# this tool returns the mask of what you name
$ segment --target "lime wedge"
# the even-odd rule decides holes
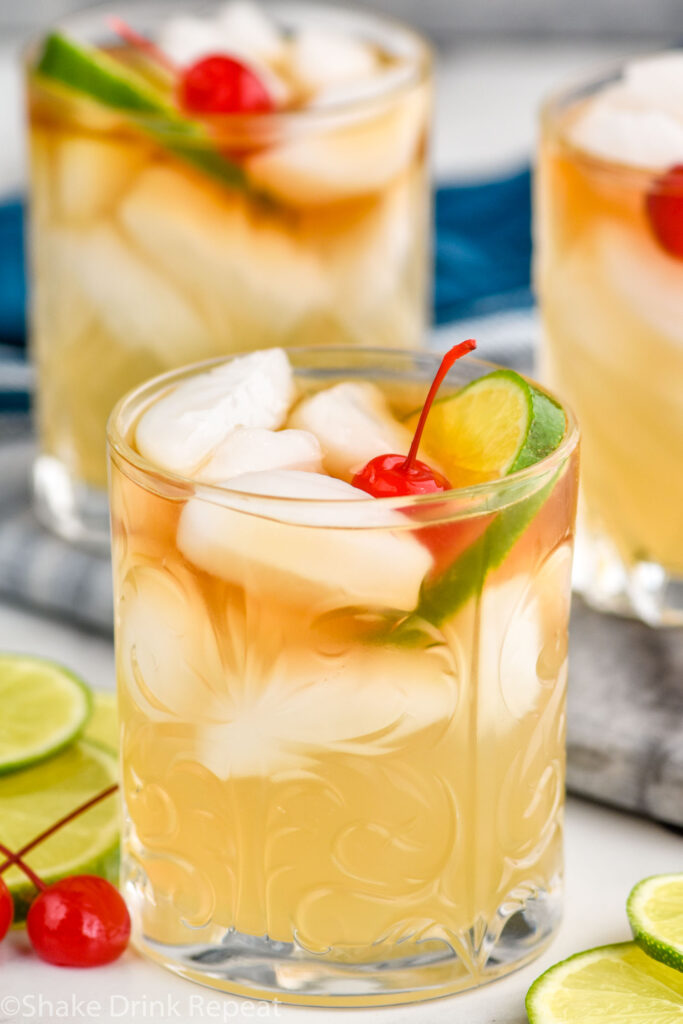
[[[526,1008],[530,1024],[644,1024],[676,1024],[683,1020],[683,975],[649,957],[634,943],[607,946],[580,953],[552,967],[533,984],[526,997]]]
[[[93,699],[92,713],[83,733],[83,738],[104,748],[113,754],[118,755],[118,721],[116,695],[110,692],[94,691],[92,695]]]
[[[435,403],[428,417],[423,436],[422,446],[427,456],[436,460],[454,487],[461,487],[494,480],[530,466],[552,452],[561,441],[567,426],[562,408],[512,370],[498,370],[477,379],[454,394]]]
[[[683,873],[652,876],[637,884],[630,893],[627,903],[627,912],[635,940],[648,955],[676,970],[683,971]]]
[[[46,38],[40,58],[36,66],[36,72],[41,76],[53,79],[114,109],[140,114],[154,114],[173,115],[174,111],[165,101],[163,95],[154,91],[144,78],[100,50],[88,50],[60,33],[52,33]]]
[[[0,775],[26,766],[49,757],[72,741],[82,730],[90,714],[91,700],[89,689],[77,676],[56,663],[24,655],[7,653],[0,656]]]
[[[34,71],[40,80],[56,83],[109,108],[140,118],[135,124],[161,146],[213,178],[232,187],[246,187],[246,179],[241,167],[227,159],[212,145],[209,134],[199,122],[183,117],[168,101],[164,93],[154,89],[145,78],[101,50],[83,46],[59,33],[51,33],[46,39]]]
[[[0,777],[0,831],[3,844],[11,850],[18,850],[59,819],[117,780],[117,760],[103,749],[80,739],[49,761]],[[118,857],[118,802],[113,794],[59,830],[29,853],[25,861],[48,884],[68,874],[92,872],[116,881]],[[36,891],[18,867],[14,866],[2,874],[15,900],[15,921],[23,920]]]

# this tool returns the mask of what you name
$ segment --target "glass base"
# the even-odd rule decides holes
[[[184,978],[236,996],[295,1004],[323,1006],[372,1006],[398,1004],[441,997],[483,985],[519,969],[543,953],[560,923],[562,885],[558,879],[548,890],[538,891],[521,902],[519,894],[511,894],[488,929],[484,922],[448,943],[445,939],[405,940],[392,947],[377,947],[376,959],[369,959],[375,949],[366,950],[362,962],[316,955],[294,943],[278,942],[228,931],[220,942],[168,946],[138,933],[133,942],[142,954]]]
[[[575,551],[573,581],[574,587],[590,606],[600,611],[637,618],[654,627],[683,625],[683,578],[673,576],[657,563],[642,561],[627,565],[610,539],[582,524],[578,532]]]
[[[70,542],[91,550],[106,552],[109,548],[109,512],[106,492],[87,485],[73,477],[64,463],[52,456],[39,455],[34,462],[33,475],[34,510],[39,521],[51,531]]]

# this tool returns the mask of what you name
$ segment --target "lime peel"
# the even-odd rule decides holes
[[[526,1008],[530,1024],[625,1024],[675,1024],[683,1020],[683,975],[651,958],[634,942],[599,947],[579,953],[553,966],[536,980],[527,993]]]
[[[675,970],[683,973],[683,872],[648,877],[637,884],[630,893],[627,903],[627,913],[635,941],[649,956]]]

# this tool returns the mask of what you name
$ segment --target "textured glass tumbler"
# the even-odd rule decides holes
[[[542,133],[536,201],[536,282],[543,320],[542,378],[574,407],[582,431],[582,481],[575,582],[588,601],[599,609],[634,614],[653,625],[683,623],[683,352],[680,306],[683,292],[683,260],[667,252],[657,241],[647,213],[648,198],[663,187],[655,174],[593,157],[573,146],[568,136],[575,117],[600,90],[621,78],[620,71],[549,100],[542,113]]]
[[[158,373],[201,359],[270,346],[366,344],[410,348],[421,346],[428,308],[429,197],[427,159],[431,96],[431,56],[427,43],[409,29],[382,17],[312,4],[265,4],[283,31],[317,28],[363,40],[394,67],[377,90],[353,91],[334,102],[264,114],[217,116],[199,121],[123,112],[87,96],[86,85],[57,82],[36,72],[46,42],[37,42],[27,62],[30,133],[30,230],[32,275],[32,350],[37,369],[37,416],[39,452],[34,475],[36,507],[41,520],[69,540],[107,544],[105,424],[113,405],[126,391]],[[105,48],[129,61],[134,58],[108,29],[105,8],[66,19],[57,31]],[[166,18],[183,10],[183,4],[160,2],[117,6],[113,12],[153,38]]]
[[[117,667],[121,733],[123,816],[122,884],[134,921],[134,942],[143,953],[181,975],[235,994],[322,1005],[385,1005],[443,995],[488,982],[534,958],[553,936],[561,911],[568,614],[577,477],[577,431],[569,413],[564,441],[550,457],[497,482],[416,498],[319,501],[249,495],[163,473],[138,454],[132,441],[138,416],[170,385],[208,368],[206,363],[158,378],[130,394],[116,407],[109,425]],[[434,356],[367,349],[292,349],[289,354],[303,393],[349,379],[374,381],[398,411],[419,405],[439,362]],[[446,380],[445,392],[491,369],[473,359]]]

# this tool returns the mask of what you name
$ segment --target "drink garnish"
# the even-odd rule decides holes
[[[671,255],[679,259],[683,259],[683,164],[677,164],[669,169],[665,174],[657,178],[646,196],[646,212],[652,230],[659,244]]]
[[[148,56],[176,77],[178,100],[184,109],[194,114],[219,115],[246,113],[265,113],[273,110],[275,105],[263,82],[248,65],[234,57],[221,53],[211,54],[203,57],[186,68],[178,68],[160,48],[117,16],[109,16],[107,20],[110,27],[130,46]]]
[[[476,348],[476,342],[471,338],[455,346],[444,355],[430,388],[419,418],[408,455],[387,454],[374,457],[354,477],[352,482],[354,486],[365,491],[375,497],[392,497],[438,493],[450,489],[451,485],[445,477],[426,463],[416,459],[427,418],[441,383],[456,361]]]
[[[115,792],[119,785],[112,784],[61,818],[15,852],[0,843],[0,851],[6,858],[0,866],[0,875],[12,865],[17,865],[39,891],[27,914],[27,929],[32,946],[41,958],[52,964],[76,967],[99,966],[113,961],[125,950],[130,936],[131,922],[125,903],[117,889],[107,880],[99,876],[86,874],[69,876],[47,885],[25,861],[24,856],[60,829]],[[0,940],[6,934],[12,922],[14,911],[12,897],[4,881],[0,876]]]

